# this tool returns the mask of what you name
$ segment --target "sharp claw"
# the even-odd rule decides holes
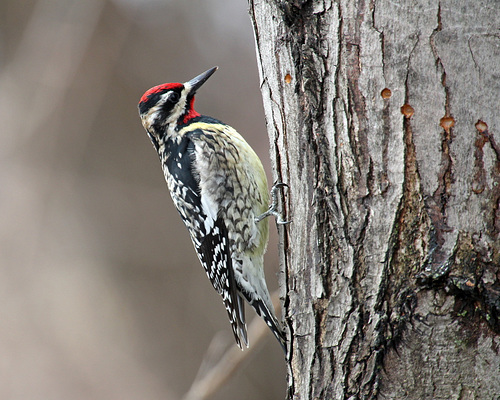
[[[267,211],[254,219],[258,222],[271,215],[275,217],[277,225],[285,225],[290,223],[292,221],[284,221],[282,215],[277,211],[278,199],[278,195],[277,193],[279,189],[285,187],[289,187],[286,183],[278,182],[273,185],[271,192],[272,202]]]

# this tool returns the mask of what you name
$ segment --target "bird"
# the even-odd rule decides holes
[[[145,92],[138,105],[141,122],[158,154],[171,197],[189,233],[197,255],[211,283],[222,299],[228,315],[236,343],[242,349],[249,346],[245,314],[245,299],[268,326],[286,353],[286,336],[277,318],[266,283],[264,271],[264,254],[268,245],[269,227],[265,217],[275,216],[277,224],[288,224],[278,211],[278,191],[287,185],[279,182],[272,186],[270,203],[267,179],[261,160],[241,135],[232,127],[212,117],[202,115],[194,109],[195,94],[219,67],[213,67],[184,83],[167,83],[155,86]]]

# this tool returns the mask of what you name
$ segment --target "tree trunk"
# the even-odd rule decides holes
[[[291,225],[279,227],[284,275],[281,283],[285,323],[289,339],[288,366],[289,399],[495,399],[500,397],[500,239],[500,34],[500,15],[497,0],[423,0],[381,1],[371,0],[307,1],[249,0],[254,28],[263,97],[276,179],[290,185],[283,206]]]

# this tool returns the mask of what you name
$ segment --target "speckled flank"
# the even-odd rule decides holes
[[[269,191],[265,173],[260,159],[239,133],[229,126],[215,119],[198,114],[194,109],[194,93],[216,69],[213,68],[184,84],[170,84],[160,85],[146,92],[139,104],[139,110],[143,124],[158,154],[172,199],[189,232],[199,259],[216,291],[221,295],[228,314],[236,341],[239,346],[248,345],[243,298],[247,300],[268,325],[284,349],[284,336],[276,316],[265,281],[263,262],[269,235],[268,221],[262,219],[269,206]]]

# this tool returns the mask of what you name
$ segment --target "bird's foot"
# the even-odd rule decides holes
[[[278,191],[283,188],[289,186],[284,183],[279,182],[274,184],[271,190],[271,197],[272,201],[270,205],[268,210],[264,213],[255,218],[255,221],[258,222],[270,216],[275,216],[277,225],[285,225],[290,223],[292,221],[285,221],[281,213],[277,210],[278,206]]]

